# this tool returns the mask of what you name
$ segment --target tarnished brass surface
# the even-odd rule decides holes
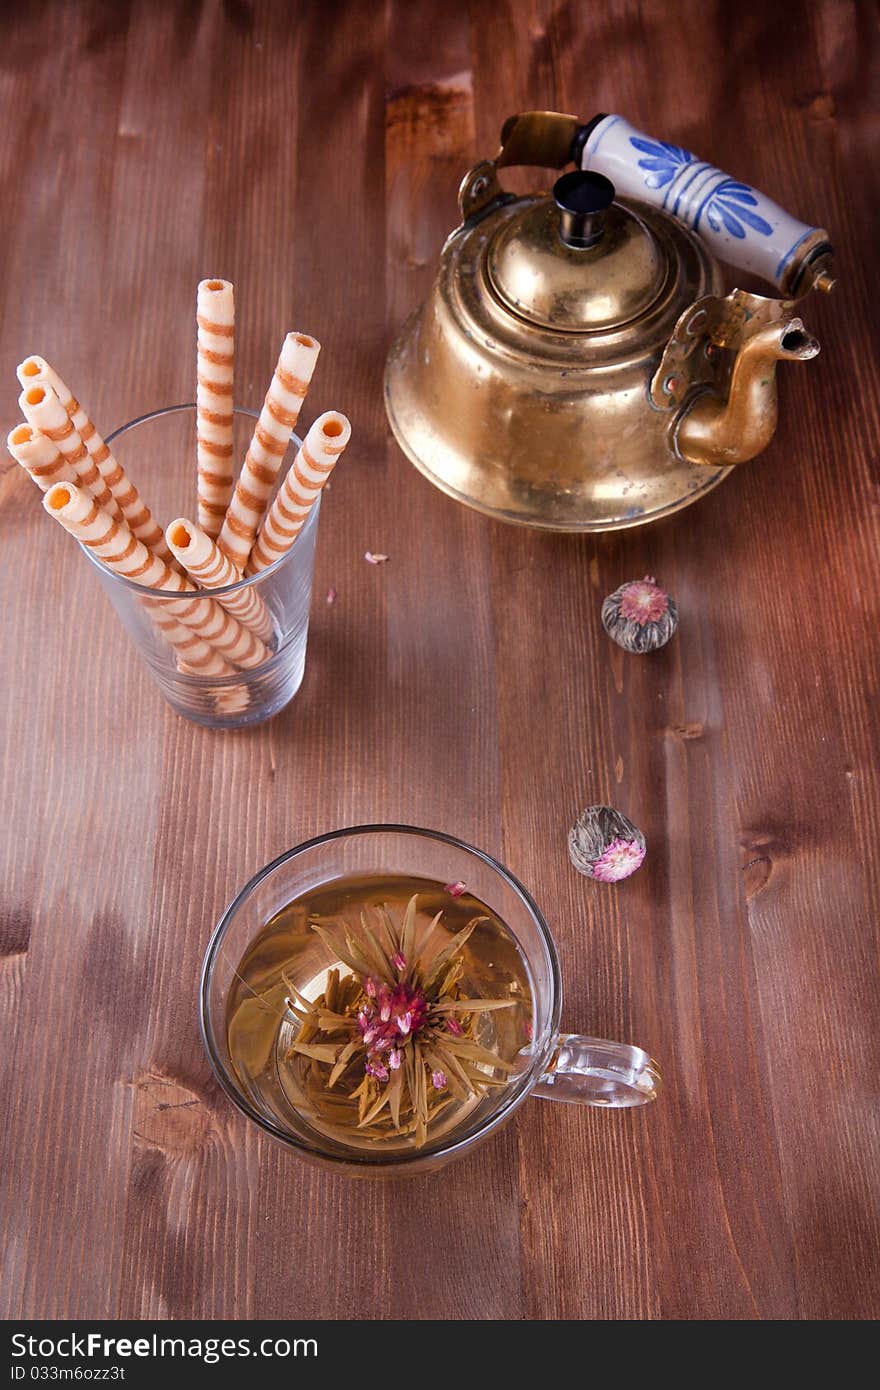
[[[529,111],[512,116],[505,121],[501,133],[501,145],[494,161],[495,167],[516,166],[541,166],[551,168],[562,168],[570,161],[572,143],[581,123],[577,117],[561,113],[545,111]]]
[[[576,117],[555,112],[533,111],[511,116],[504,124],[501,134],[501,145],[494,159],[482,161],[465,175],[459,189],[459,203],[463,224],[478,217],[495,203],[512,200],[512,195],[505,194],[498,180],[497,169],[520,165],[562,169],[570,160],[572,143],[581,125]]]
[[[457,500],[503,520],[557,531],[595,531],[639,525],[686,506],[721,481],[731,465],[751,458],[768,444],[776,424],[775,361],[813,357],[819,348],[794,315],[798,296],[832,287],[828,235],[817,228],[793,261],[783,299],[736,291],[721,297],[721,273],[700,238],[660,208],[619,198],[605,213],[603,237],[587,249],[564,244],[559,233],[559,210],[550,196],[517,197],[502,188],[497,171],[513,164],[561,168],[569,162],[578,119],[552,112],[526,112],[505,122],[498,155],[471,168],[459,188],[462,223],[448,238],[432,293],[404,327],[388,358],[385,389],[388,418],[402,450],[431,481]]]
[[[498,180],[496,166],[492,161],[483,161],[471,169],[463,178],[459,187],[458,201],[462,219],[462,225],[470,225],[496,204],[515,201],[514,195],[505,193]],[[460,226],[454,230],[447,239],[444,252],[452,240],[461,230]]]
[[[592,330],[626,324],[645,314],[661,294],[672,270],[667,256],[636,215],[616,203],[605,214],[603,234],[595,247],[586,250],[568,247],[559,238],[559,211],[550,199],[530,203],[504,222],[487,247],[487,276],[498,298],[515,313],[533,323],[556,330]]]
[[[789,317],[751,325],[744,331],[741,341],[725,351],[729,359],[729,379],[723,394],[708,393],[700,395],[680,420],[675,435],[678,451],[690,461],[715,468],[749,460],[762,451],[772,438],[777,422],[776,364],[778,360],[808,360],[819,352],[818,342],[805,332],[801,319]]]
[[[720,481],[726,470],[695,465],[675,456],[669,439],[675,412],[653,407],[647,389],[678,319],[695,298],[720,293],[720,273],[698,239],[680,224],[645,206],[625,202],[611,210],[622,227],[633,223],[652,251],[636,238],[631,242],[642,279],[642,295],[621,283],[615,292],[618,306],[627,306],[621,323],[610,313],[589,329],[554,330],[530,321],[504,304],[489,275],[490,245],[533,208],[539,224],[549,200],[535,197],[502,204],[450,239],[428,301],[407,322],[388,359],[385,398],[393,431],[404,452],[433,483],[462,502],[504,520],[558,531],[594,531],[638,525],[686,506]]]
[[[773,322],[792,323],[798,301],[762,296],[736,289],[723,298],[711,295],[699,299],[686,309],[677,323],[650,384],[650,400],[659,409],[678,408],[693,396],[694,388],[708,384],[716,394],[727,394],[733,357],[751,335],[764,325]]]

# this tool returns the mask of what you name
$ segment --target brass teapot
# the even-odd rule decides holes
[[[461,502],[501,520],[558,531],[601,531],[643,524],[687,506],[768,445],[777,424],[776,362],[811,358],[820,350],[795,313],[797,301],[813,288],[832,289],[831,248],[826,231],[801,224],[761,194],[677,146],[646,137],[619,116],[601,115],[584,125],[571,115],[534,111],[512,117],[503,127],[499,154],[471,169],[460,186],[461,225],[448,237],[430,297],[405,325],[388,358],[385,406],[401,449],[434,484]],[[518,197],[500,187],[498,169],[518,164],[561,169],[570,162],[577,168],[557,180],[552,193]],[[717,258],[774,283],[782,297],[767,297],[736,289],[725,296]]]

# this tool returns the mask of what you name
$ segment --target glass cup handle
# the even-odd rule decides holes
[[[658,1065],[646,1052],[635,1046],[571,1034],[560,1034],[553,1062],[533,1088],[533,1094],[548,1099],[587,1105],[620,1108],[644,1105],[656,1099],[663,1083]]]

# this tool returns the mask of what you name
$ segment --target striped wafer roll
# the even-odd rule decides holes
[[[166,531],[166,539],[172,553],[196,583],[207,589],[220,588],[237,583],[240,579],[238,572],[208,534],[185,518],[178,518],[170,524]],[[260,596],[251,589],[239,593],[219,596],[217,600],[225,608],[265,641],[269,642],[273,633],[271,618]]]
[[[234,675],[237,671],[216,650],[189,628],[162,613],[159,605],[155,605],[149,610],[152,621],[178,653],[180,658],[180,669],[192,674],[216,676]]]
[[[189,628],[234,665],[249,668],[262,664],[271,655],[261,639],[210,598],[199,596],[192,582],[154,554],[131,534],[125,524],[109,516],[84,489],[67,482],[55,484],[44,496],[43,503],[46,510],[109,568],[118,574],[148,588],[182,594],[181,598],[161,602],[162,612]]]
[[[320,349],[316,341],[304,334],[289,333],[286,338],[257,424],[218,539],[219,546],[240,573],[244,572],[253,544],[310,382]]]
[[[151,620],[194,672],[205,675],[233,675],[236,669],[230,665],[211,647],[193,632],[162,611],[158,605],[148,610]],[[28,432],[34,436],[32,440],[17,439],[11,447],[17,451],[12,455],[27,468],[45,492],[57,481],[72,481],[69,468],[51,441],[41,436],[29,426],[24,425],[11,432],[10,437]],[[32,451],[35,458],[38,452],[49,461],[46,466],[57,472],[59,465],[66,473],[47,481],[48,473],[42,474],[38,471],[41,465],[39,459],[33,463],[28,461]],[[89,498],[89,509],[95,504]]]
[[[251,693],[247,685],[241,681],[237,684],[214,692],[214,704],[218,713],[227,716],[243,713],[249,706],[251,701]]]
[[[351,436],[351,426],[347,417],[338,412],[330,411],[323,414],[312,424],[277,494],[261,529],[248,564],[247,573],[253,574],[269,566],[290,548],[305,523],[311,509]]]
[[[54,389],[46,382],[26,387],[19,396],[19,405],[29,424],[55,443],[69,465],[78,483],[114,518],[122,519],[119,508]]]
[[[272,655],[257,634],[244,626],[231,614],[212,599],[204,597],[191,598],[187,605],[179,610],[180,621],[190,627],[220,652],[227,660],[240,667],[249,669],[262,665]],[[185,592],[193,595],[197,592],[194,585],[184,578]]]
[[[29,424],[20,424],[7,435],[7,447],[11,456],[26,470],[44,493],[57,481],[73,481],[75,475],[72,469],[51,440]]]
[[[17,375],[25,392],[30,386],[48,385],[56,394],[130,530],[146,545],[163,558],[169,557],[161,528],[142,499],[138,491],[114,457],[85,410],[53,368],[40,356],[32,355],[19,364]]]
[[[197,291],[197,405],[198,523],[212,540],[218,536],[233,494],[233,373],[234,351],[234,286],[228,281],[213,279],[200,281]]]

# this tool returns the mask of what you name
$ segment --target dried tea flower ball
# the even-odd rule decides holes
[[[569,854],[574,867],[583,875],[604,882],[616,882],[634,873],[642,864],[646,851],[646,841],[641,831],[619,812],[607,806],[592,806],[584,810],[569,833]]]
[[[601,613],[603,625],[609,636],[625,650],[641,654],[659,649],[669,641],[677,629],[678,617],[676,605],[672,598],[657,585],[653,577],[646,576],[643,580],[626,582],[604,600]]]

